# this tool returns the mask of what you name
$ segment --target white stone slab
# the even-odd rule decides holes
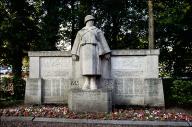
[[[71,88],[71,80],[69,79],[65,79],[55,78],[53,79],[44,79],[42,91],[43,92],[42,97],[43,95],[42,99],[43,97],[43,103],[67,103],[68,92]]]
[[[152,55],[148,56],[147,55],[146,65],[146,69],[145,74],[144,74],[146,78],[158,78],[159,77],[158,74],[159,76],[159,72],[158,63],[159,63],[158,60],[158,56]]]
[[[124,69],[129,70],[142,70],[140,69],[144,70],[142,69],[146,66],[144,66],[146,63],[146,57],[144,56],[120,56],[116,57],[112,57],[111,60],[112,61],[111,66],[112,70],[115,69],[113,70],[117,70],[121,69],[120,70]]]
[[[93,91],[85,91],[76,89],[72,89],[69,94],[68,105],[69,105],[69,109],[73,111],[80,112],[107,112],[111,111],[112,107],[112,95],[110,90],[98,90],[100,89]]]
[[[31,78],[33,79],[29,79],[26,81],[26,85],[25,98],[25,103],[32,104],[41,104],[42,102],[42,79],[38,78]]]
[[[29,66],[30,64],[29,69],[30,74],[29,72],[29,78],[39,78],[40,76],[40,70],[39,66],[40,62],[39,61],[39,57],[30,57],[29,61],[30,60]]]
[[[72,61],[70,57],[41,57],[40,60],[40,74],[42,78],[55,78],[53,77],[62,78],[71,78],[72,68]]]

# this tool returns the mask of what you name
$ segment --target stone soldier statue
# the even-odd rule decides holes
[[[87,25],[84,27],[77,33],[76,38],[73,45],[71,53],[72,53],[72,59],[75,60],[80,60],[81,73],[84,77],[85,75],[85,82],[82,88],[84,90],[90,89],[93,90],[97,89],[96,81],[96,77],[101,76],[101,57],[107,60],[111,59],[110,58],[110,50],[103,33],[101,30],[94,26],[94,22],[95,18],[91,15],[87,15],[85,18],[84,23]]]

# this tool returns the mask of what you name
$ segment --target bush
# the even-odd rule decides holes
[[[17,100],[24,100],[25,88],[25,84],[26,84],[25,80],[24,80],[20,78],[12,77],[14,78],[10,77],[3,77],[0,82],[0,98],[3,100],[10,100],[8,99],[14,100],[12,99]]]
[[[25,90],[26,83],[25,80],[21,79],[23,78],[14,77],[13,79],[14,89],[14,99],[19,100],[24,100]]]
[[[12,79],[11,78],[3,77],[2,76],[0,83],[0,95],[1,99],[7,99],[11,97],[12,97],[13,93],[13,86]]]
[[[176,80],[174,81],[173,82],[173,86],[171,88],[172,99],[178,104],[180,105],[187,106],[192,105],[192,81]]]

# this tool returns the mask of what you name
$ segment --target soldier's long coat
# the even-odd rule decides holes
[[[102,31],[94,26],[90,27],[85,27],[83,28],[77,33],[76,38],[74,42],[71,53],[75,55],[79,56],[81,70],[81,74],[84,75],[101,75],[101,56],[110,52],[110,50],[103,33]]]

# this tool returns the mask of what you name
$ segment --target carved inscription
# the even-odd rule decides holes
[[[29,80],[30,83],[29,88],[30,86],[29,91],[30,89],[30,95],[35,96],[37,96],[38,84],[38,80]]]
[[[144,85],[144,79],[134,79],[134,94],[137,95],[142,95],[143,93],[144,87],[143,89]]]
[[[58,77],[56,78],[61,77],[70,78],[71,76],[72,66],[72,62],[70,58],[56,57],[45,57],[40,59],[40,66],[41,64],[40,69],[41,69],[40,73],[42,78],[53,77]]]
[[[102,88],[105,88],[113,90],[114,89],[115,81],[116,80],[110,79],[102,79],[100,84],[102,84]]]
[[[143,71],[139,71],[131,70],[133,71],[129,70],[112,70],[112,76],[115,78],[127,78],[132,77],[130,78],[137,77],[142,77],[143,73]]]
[[[111,62],[112,60],[112,69],[122,70],[126,69],[125,70],[135,69],[138,70],[142,70],[144,68],[144,64],[146,61],[146,59],[144,57],[140,56],[135,56],[125,57],[121,56],[123,57],[112,57]]]
[[[124,79],[124,86],[123,84],[124,88],[124,93],[126,94],[130,94],[128,95],[133,94],[134,94],[134,89],[133,84],[134,86],[133,81],[133,79]]]
[[[69,78],[71,74],[71,71],[70,73],[71,70],[62,70],[64,71],[60,70],[47,70],[43,72],[42,71],[41,75],[43,78],[52,77],[62,77]]]
[[[79,81],[72,81],[71,84],[72,86],[76,86],[79,85]]]
[[[81,81],[77,80],[73,80],[75,81],[71,81],[71,84],[69,88],[70,89],[80,88],[80,83],[79,82]]]
[[[121,79],[117,79],[116,82],[116,90],[115,88],[116,94],[123,94],[123,80]]]
[[[64,96],[66,93],[71,87],[71,81],[67,79],[45,79],[44,82],[43,92],[45,96],[51,96],[49,97],[58,96]]]
[[[60,80],[52,80],[52,96],[60,96]]]
[[[123,96],[130,95],[135,95],[133,96],[139,95],[143,95],[143,91],[144,81],[143,79],[139,79],[133,78],[135,79],[131,78],[123,78],[121,79],[117,79],[116,82],[116,86],[115,90],[116,94],[121,95],[125,95]]]
[[[84,100],[85,97],[86,99],[87,100],[98,100],[98,96],[99,98],[101,95],[101,94],[97,92],[80,92],[75,94],[73,95],[75,95],[74,98],[78,100]]]
[[[45,96],[51,96],[51,80],[44,80],[44,88],[43,93],[44,91]]]

